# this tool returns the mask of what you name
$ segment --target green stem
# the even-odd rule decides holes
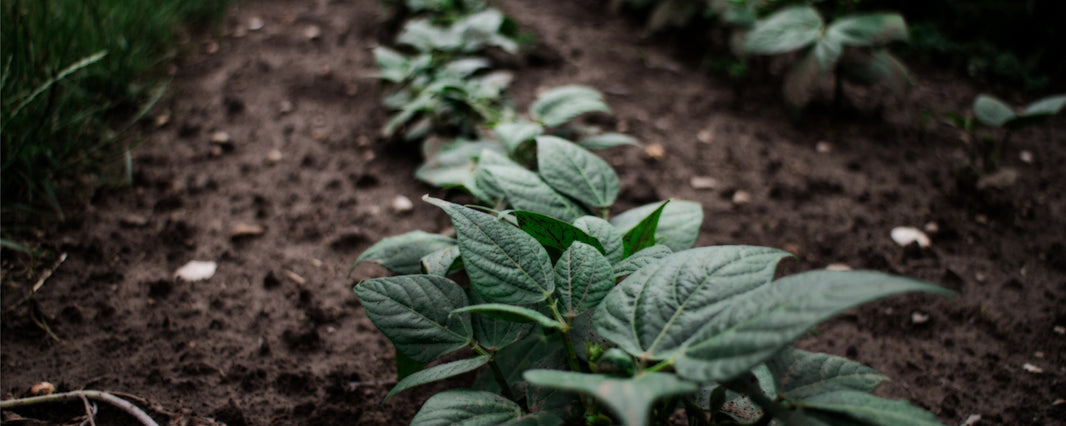
[[[554,318],[564,326],[559,330],[563,341],[567,360],[570,370],[576,373],[585,372],[579,364],[577,354],[569,335],[570,323],[563,318],[556,305],[554,297],[548,296],[546,302]],[[585,413],[590,416],[594,415],[594,406],[589,400],[587,395],[581,393],[579,395],[581,403],[585,410]]]
[[[668,368],[672,368],[674,365],[674,359],[670,358],[662,361],[659,363],[643,371],[649,373],[658,372],[664,369]]]
[[[601,208],[601,217],[605,220],[609,220],[610,214],[610,208],[608,207],[605,207]]]

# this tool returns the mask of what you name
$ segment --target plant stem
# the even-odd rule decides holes
[[[566,353],[567,362],[571,370],[576,373],[581,372],[587,372],[579,364],[575,349],[569,335],[570,323],[564,320],[563,317],[556,306],[556,302],[553,298],[549,296],[546,302],[554,318],[565,326],[559,329]],[[594,415],[593,406],[590,402],[587,395],[583,394],[579,394],[581,403],[584,408],[587,415]]]
[[[131,403],[106,392],[93,390],[80,390],[70,392],[18,399],[12,400],[0,401],[0,409],[9,409],[45,403],[56,402],[61,402],[71,400],[79,400],[83,398],[93,399],[111,404],[134,417],[145,426],[159,426],[149,415],[139,408]]]
[[[657,364],[643,371],[650,373],[654,372],[658,372],[664,369],[673,367],[674,363],[673,358],[668,359],[664,360]]]
[[[609,220],[610,214],[610,208],[608,207],[603,207],[601,210],[601,215],[602,219],[607,220]]]
[[[726,387],[734,391],[745,394],[766,413],[763,417],[771,416],[786,425],[793,425],[800,424],[794,416],[792,411],[766,396],[759,387],[758,380],[750,371],[740,377],[731,381],[724,383]]]

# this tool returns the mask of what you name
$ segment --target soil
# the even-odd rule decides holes
[[[419,149],[378,138],[385,117],[370,48],[393,37],[376,0],[248,1],[232,9],[220,31],[190,37],[194,52],[178,64],[170,96],[152,113],[170,120],[143,125],[144,142],[134,153],[134,186],[100,195],[68,221],[41,231],[41,238],[68,255],[30,301],[23,301],[37,278],[24,274],[25,259],[5,250],[1,370],[4,398],[26,396],[32,384],[49,380],[61,390],[98,389],[133,395],[157,418],[175,424],[396,424],[408,422],[425,398],[450,383],[415,389],[381,404],[394,381],[393,349],[367,318],[350,288],[358,281],[387,273],[372,263],[348,269],[358,254],[380,239],[416,229],[439,232],[451,225],[439,209],[417,201],[421,195],[456,196],[414,180]],[[980,89],[945,73],[916,67],[916,85],[907,103],[876,90],[847,87],[851,106],[834,115],[823,98],[796,124],[781,103],[777,83],[784,62],[762,61],[770,76],[756,76],[743,88],[701,69],[696,50],[668,37],[646,37],[638,23],[608,12],[599,0],[542,3],[506,0],[499,5],[539,42],[527,60],[504,63],[516,74],[511,93],[518,106],[528,105],[539,90],[565,84],[585,84],[603,90],[615,113],[585,119],[662,146],[666,155],[654,160],[643,149],[617,148],[604,154],[622,176],[623,190],[614,212],[669,197],[699,201],[706,211],[699,244],[753,244],[785,248],[797,256],[783,265],[783,274],[841,264],[920,278],[956,290],[956,298],[913,295],[893,298],[842,314],[799,342],[800,347],[846,356],[876,368],[895,380],[882,393],[910,400],[953,425],[980,414],[979,424],[1061,424],[1066,417],[1066,358],[1066,297],[1066,124],[1061,119],[1013,135],[1004,159],[1020,173],[1013,187],[976,191],[958,187],[953,170],[965,152],[958,130],[921,117],[927,111],[966,111]],[[933,227],[931,247],[899,246],[888,236],[895,226]],[[175,270],[191,260],[216,261],[218,272],[205,282],[175,280]],[[238,223],[263,226],[262,236],[230,237]],[[390,208],[396,195],[416,200],[414,211],[396,213]],[[692,176],[714,177],[714,189],[694,189]],[[228,132],[229,143],[211,144],[212,133]],[[259,31],[246,30],[253,16],[266,23]],[[122,424],[123,416],[114,412],[101,421]],[[39,416],[49,410],[21,411],[23,416]]]

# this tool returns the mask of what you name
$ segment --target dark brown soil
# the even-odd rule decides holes
[[[43,231],[42,238],[69,255],[30,302],[20,303],[36,280],[21,273],[25,260],[4,251],[2,369],[4,398],[26,396],[31,385],[48,380],[62,390],[90,388],[132,394],[153,403],[152,414],[175,424],[398,424],[407,422],[425,398],[445,385],[411,391],[380,405],[394,378],[392,347],[371,324],[351,291],[354,282],[386,273],[372,264],[348,269],[359,253],[381,238],[416,229],[440,232],[450,224],[438,209],[418,202],[413,212],[395,215],[389,207],[394,196],[448,195],[413,179],[419,150],[385,143],[376,136],[385,118],[369,48],[392,37],[381,21],[377,0],[263,1],[241,3],[228,17],[221,34],[193,37],[196,53],[179,65],[171,96],[154,113],[171,117],[166,125],[145,124],[145,143],[134,153],[135,186],[100,196],[68,222]],[[690,49],[672,49],[677,43],[641,36],[641,28],[592,1],[539,3],[507,0],[500,6],[541,42],[534,59],[515,67],[514,99],[524,107],[540,88],[583,83],[604,90],[616,116],[590,118],[666,148],[657,161],[640,149],[616,149],[605,154],[623,177],[623,192],[615,211],[669,197],[701,201],[706,215],[699,244],[754,244],[785,248],[798,256],[782,268],[791,273],[839,263],[926,279],[959,292],[955,299],[916,295],[889,299],[842,315],[799,343],[805,348],[844,355],[870,365],[895,379],[885,394],[910,399],[952,425],[980,414],[980,424],[1062,424],[1066,411],[1066,337],[1054,327],[1066,325],[1066,148],[1064,120],[1015,134],[1005,158],[1021,175],[1013,188],[979,192],[958,190],[952,170],[964,153],[958,132],[935,121],[923,125],[922,111],[966,110],[979,89],[934,70],[918,70],[915,91],[907,104],[880,92],[849,88],[853,105],[833,119],[824,100],[799,125],[791,122],[772,79],[757,79],[740,95],[729,82],[700,71]],[[892,227],[936,225],[931,248],[899,247],[888,237]],[[219,272],[207,281],[189,283],[173,279],[175,269],[191,260],[216,260]],[[263,225],[264,235],[232,239],[230,231],[239,223]],[[692,176],[712,176],[719,184],[711,190],[692,189]],[[228,132],[233,144],[214,148],[208,139],[216,131]],[[266,21],[261,31],[241,31],[253,16]],[[61,341],[53,340],[33,319],[45,322]],[[304,36],[310,25],[322,30],[317,40]],[[732,202],[740,190],[750,195],[750,203]],[[1033,154],[1031,164],[1018,160],[1022,149]],[[272,149],[282,152],[280,162],[267,160]],[[815,150],[819,142],[829,143],[829,153]]]

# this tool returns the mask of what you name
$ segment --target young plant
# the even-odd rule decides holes
[[[820,79],[831,74],[835,76],[835,104],[842,100],[844,81],[865,85],[882,84],[901,96],[905,94],[910,85],[909,73],[901,61],[889,53],[886,47],[892,41],[907,41],[907,27],[901,15],[894,13],[875,13],[844,16],[827,25],[817,10],[809,6],[793,6],[782,9],[759,21],[747,35],[743,47],[746,53],[769,55],[786,53],[809,47],[808,53],[789,72],[784,81],[784,97],[793,109],[802,109],[814,96]]]
[[[536,137],[537,172],[529,171],[490,151],[482,151],[475,178],[479,187],[520,210],[498,211],[466,207],[426,196],[424,200],[442,209],[452,219],[455,238],[417,231],[383,240],[366,251],[356,262],[373,261],[400,275],[362,281],[353,288],[371,321],[394,343],[401,379],[386,398],[412,387],[476,371],[479,375],[471,389],[445,391],[428,399],[411,424],[499,424],[521,422],[544,424],[619,422],[626,425],[663,424],[678,410],[683,408],[691,424],[734,424],[745,419],[767,424],[774,419],[783,424],[939,424],[934,416],[905,402],[880,398],[870,393],[886,376],[850,360],[792,349],[790,343],[835,314],[872,300],[906,291],[948,292],[930,284],[873,272],[814,271],[774,280],[776,264],[789,253],[770,248],[749,246],[692,247],[704,218],[701,206],[694,202],[670,201],[642,206],[606,220],[618,191],[618,180],[611,167],[576,144],[551,136]],[[455,361],[438,362],[443,356],[463,350],[466,355]],[[465,273],[467,288],[448,277]]]

